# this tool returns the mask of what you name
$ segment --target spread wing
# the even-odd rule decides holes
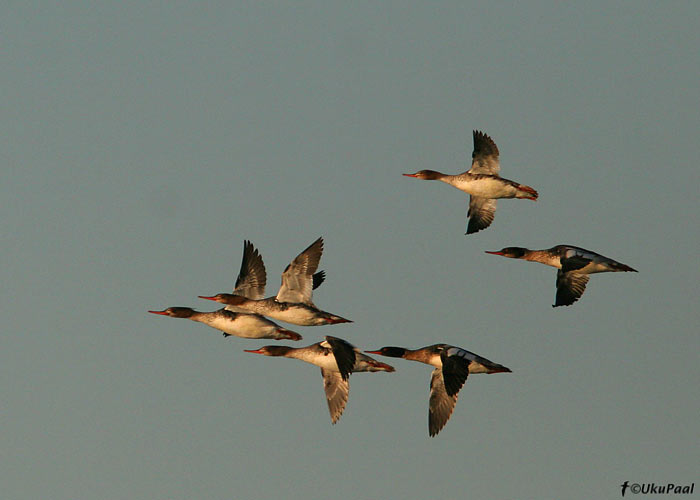
[[[356,361],[356,353],[353,345],[342,339],[330,336],[326,336],[325,341],[332,351],[342,378],[343,380],[347,380],[352,371]]]
[[[312,289],[314,290],[316,289],[325,281],[326,275],[325,271],[322,270],[314,274],[313,273],[312,282]]]
[[[480,131],[475,130],[473,133],[474,149],[472,155],[472,166],[468,172],[472,174],[486,174],[498,176],[500,171],[499,155],[499,151],[493,140],[487,135]]]
[[[440,368],[435,368],[432,373],[430,388],[429,411],[429,435],[432,437],[438,434],[450,418],[456,404],[458,397],[456,393],[450,396],[446,390],[443,375],[443,370]]]
[[[327,370],[322,368],[321,371],[324,381],[324,387],[329,410],[333,425],[338,421],[344,410],[348,399],[349,391],[349,384],[348,380],[344,380],[339,372],[332,370]]]
[[[557,289],[555,303],[552,307],[565,306],[569,306],[578,300],[582,295],[589,280],[589,275],[585,274],[578,274],[572,271],[566,272],[560,268],[557,273],[556,286]]]
[[[313,276],[317,269],[323,250],[323,239],[320,237],[306,249],[295,258],[287,267],[283,273],[281,286],[276,297],[277,301],[284,302],[313,304],[311,300],[314,281]]]
[[[244,243],[244,252],[238,277],[235,284],[234,294],[242,296],[254,300],[258,300],[264,298],[266,282],[266,270],[262,258],[257,249],[253,246],[251,242],[246,240]]]
[[[469,374],[469,366],[475,355],[463,349],[455,347],[447,347],[441,352],[442,370],[446,393],[451,396],[456,396],[464,384]]]
[[[488,227],[493,222],[497,205],[497,199],[490,199],[471,195],[467,215],[468,219],[469,217],[466,234],[472,234]]]

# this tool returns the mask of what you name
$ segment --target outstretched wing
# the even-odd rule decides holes
[[[321,371],[324,381],[324,388],[331,418],[333,425],[337,422],[341,416],[347,403],[349,394],[349,384],[348,380],[344,380],[339,372],[332,370],[326,370],[322,368]]]
[[[343,380],[347,380],[352,371],[356,361],[356,354],[355,347],[351,344],[344,340],[333,336],[326,336],[325,341],[329,346],[334,356],[337,365]],[[320,345],[324,345],[323,341]]]
[[[325,281],[326,275],[325,271],[322,270],[314,274],[313,273],[312,282],[312,289],[314,290],[316,289]]]
[[[564,306],[569,306],[578,300],[584,292],[590,276],[586,274],[579,274],[572,271],[564,272],[562,268],[557,271],[556,288],[556,298],[553,307]]]
[[[468,172],[472,174],[486,174],[498,176],[500,171],[499,155],[499,151],[494,141],[487,135],[480,131],[475,130],[473,133],[474,149],[472,155],[472,166]]]
[[[469,374],[469,366],[475,355],[463,349],[455,347],[447,347],[441,351],[442,370],[446,393],[451,396],[456,396],[464,384]]]
[[[244,251],[240,270],[235,285],[234,294],[242,296],[254,300],[258,300],[264,298],[266,282],[266,270],[262,258],[257,250],[249,240],[244,241]]]
[[[312,293],[314,281],[313,276],[317,269],[323,250],[323,239],[320,237],[306,249],[297,256],[287,267],[283,273],[281,286],[276,297],[277,301],[284,302],[301,303],[312,304]]]
[[[432,437],[438,434],[450,418],[456,404],[458,397],[456,393],[451,396],[446,392],[442,368],[435,368],[432,373],[430,388],[429,411],[429,435]]]
[[[471,234],[477,232],[490,226],[494,219],[497,206],[497,199],[493,199],[474,196],[470,196],[468,212],[467,211],[468,222],[466,234]]]

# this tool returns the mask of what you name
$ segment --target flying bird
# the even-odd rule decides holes
[[[188,307],[170,307],[161,311],[149,310],[149,313],[167,316],[175,318],[184,318],[205,324],[222,332],[224,337],[233,336],[252,339],[301,340],[302,336],[295,332],[282,327],[272,321],[257,314],[231,312],[224,308],[210,312],[200,312]]]
[[[367,353],[400,358],[421,362],[435,367],[431,376],[428,423],[429,435],[433,437],[438,434],[448,421],[454,409],[458,398],[458,394],[470,373],[493,373],[512,372],[509,368],[493,362],[461,348],[445,344],[437,344],[413,350],[400,347],[384,347],[375,351],[366,351]]]
[[[434,170],[422,170],[412,174],[402,174],[406,176],[425,180],[439,180],[471,195],[467,214],[468,220],[466,234],[472,234],[490,226],[494,219],[497,206],[497,198],[521,198],[533,200],[537,200],[538,194],[536,190],[526,185],[500,177],[499,151],[494,141],[487,135],[480,131],[474,130],[473,135],[474,149],[472,155],[472,165],[468,171],[455,175],[448,175]]]
[[[312,303],[312,291],[324,281],[326,275],[323,271],[316,273],[323,250],[323,239],[320,237],[292,261],[283,272],[281,287],[275,297],[262,298],[264,294],[264,280],[259,279],[264,273],[264,265],[257,251],[250,242],[246,242],[243,261],[233,294],[223,293],[212,296],[198,296],[201,298],[225,304],[229,310],[260,314],[275,319],[302,326],[313,326],[352,322],[352,321],[319,309]],[[240,293],[241,289],[247,293]]]
[[[324,382],[325,393],[332,422],[334,424],[339,420],[345,408],[349,393],[349,377],[352,372],[374,372],[381,371],[392,372],[396,370],[391,366],[378,361],[362,353],[345,340],[327,335],[325,340],[305,347],[297,348],[286,346],[265,346],[255,350],[245,350],[245,352],[261,354],[268,356],[283,357],[297,359],[320,367]]]
[[[260,315],[227,307],[216,311],[208,312],[200,312],[188,307],[170,307],[160,311],[147,311],[151,313],[177,318],[184,318],[199,322],[221,331],[225,338],[232,335],[243,338],[287,340],[302,340],[302,335],[282,327],[270,320]],[[244,245],[244,252],[242,266],[247,272],[241,272],[236,282],[234,292],[239,295],[253,299],[263,297],[266,280],[266,274],[263,260],[250,242],[246,241]],[[325,274],[322,270],[313,277],[314,288],[318,286],[324,281]]]
[[[605,272],[638,272],[631,267],[599,254],[579,247],[568,245],[558,245],[549,249],[541,250],[532,250],[520,247],[506,247],[499,251],[485,251],[490,254],[536,262],[558,268],[556,283],[556,295],[554,307],[571,305],[581,297],[589,280],[589,274]]]

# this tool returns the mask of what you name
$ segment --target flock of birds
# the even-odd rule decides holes
[[[252,339],[301,340],[301,335],[272,321],[277,320],[301,326],[315,326],[353,322],[340,316],[319,309],[312,301],[312,292],[325,281],[325,271],[317,271],[323,250],[323,238],[318,238],[289,264],[282,274],[282,282],[276,296],[265,298],[266,272],[262,256],[250,241],[245,241],[242,263],[233,292],[198,297],[224,304],[224,308],[210,312],[200,312],[188,307],[171,307],[150,313],[200,322],[221,331],[225,335]],[[344,411],[348,399],[350,374],[354,372],[394,372],[394,367],[366,355],[372,354],[421,362],[433,366],[430,385],[428,429],[431,437],[437,435],[449,419],[455,407],[459,393],[469,374],[512,372],[508,368],[461,348],[445,344],[436,344],[417,349],[389,346],[363,353],[345,340],[327,335],[323,341],[304,347],[270,345],[244,352],[297,359],[320,367],[332,423],[336,423]],[[474,146],[471,169],[458,175],[447,175],[430,169],[403,175],[424,180],[439,180],[470,194],[467,235],[486,228],[493,222],[498,198],[519,198],[536,200],[539,194],[531,187],[500,177],[499,151],[492,139],[481,131],[473,131]],[[555,307],[571,305],[583,295],[591,273],[637,271],[633,268],[591,251],[568,245],[558,245],[544,250],[510,247],[485,253],[537,262],[557,268]]]

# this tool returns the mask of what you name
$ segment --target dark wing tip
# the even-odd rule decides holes
[[[576,302],[584,293],[590,276],[586,274],[580,274],[573,272],[564,272],[564,268],[571,259],[562,259],[562,269],[559,269],[557,273],[555,307],[562,306],[569,306]]]
[[[234,286],[234,292],[240,291],[243,295],[248,296],[253,293],[253,297],[257,298],[257,294],[263,295],[266,282],[266,272],[264,263],[262,258],[258,251],[249,240],[244,240],[244,249],[239,273]]]
[[[490,136],[478,130],[473,130],[473,135],[474,149],[472,154],[472,158],[478,155],[489,156],[498,156],[499,152],[498,148]]]
[[[324,243],[323,236],[321,236],[311,244],[305,251],[309,250],[313,248],[320,254],[322,254],[324,246]]]
[[[497,207],[497,200],[478,197],[470,196],[469,207],[467,213],[468,221],[466,234],[472,234],[489,227],[493,222],[495,218],[495,214]]]
[[[557,293],[555,301],[555,304],[552,305],[552,307],[570,306],[574,304],[580,297],[576,297],[570,293],[568,293],[561,288]]]
[[[466,231],[465,235],[473,234],[489,227],[494,219],[489,220],[486,218],[473,216],[468,219],[467,231]]]
[[[323,270],[313,274],[312,279],[312,289],[314,290],[316,289],[325,281],[326,277],[326,272]]]

